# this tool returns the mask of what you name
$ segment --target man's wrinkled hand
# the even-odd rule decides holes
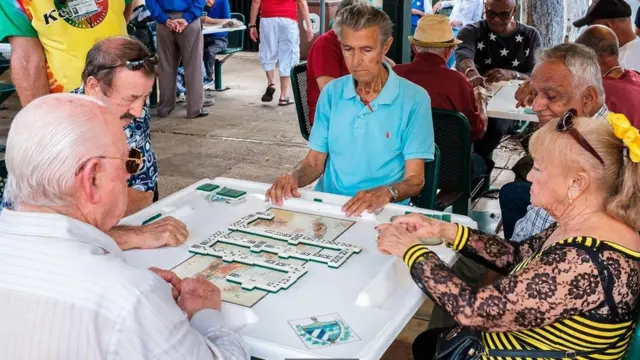
[[[148,269],[153,272],[164,280],[172,286],[172,294],[173,297],[176,302],[180,294],[181,279],[174,273],[171,271],[161,269],[154,267]]]
[[[180,245],[186,241],[189,235],[186,225],[173,217],[169,216],[138,228],[140,240],[139,248],[148,249],[158,248],[164,246],[170,246],[174,247]]]
[[[222,302],[221,297],[221,292],[219,288],[210,282],[209,282],[204,276],[200,275],[196,277],[183,279],[180,285],[180,295],[177,301],[178,306],[186,313],[190,320],[194,314],[203,309],[210,309],[220,311]]]
[[[393,198],[391,193],[385,185],[381,187],[375,188],[370,190],[360,191],[343,206],[342,211],[345,212],[346,216],[360,216],[363,212],[368,211],[369,213],[373,213],[377,210],[382,208],[391,202]]]
[[[298,184],[296,179],[292,175],[288,174],[283,174],[275,181],[271,188],[267,191],[265,195],[266,199],[276,205],[281,206],[283,203],[284,199],[289,199],[293,197],[298,198],[302,195],[298,191]]]
[[[477,69],[471,69],[467,71],[467,74],[469,81],[473,88],[480,87],[487,88],[487,86],[486,79],[482,76],[480,74]]]
[[[523,107],[528,107],[532,106],[533,102],[535,99],[535,94],[532,88],[529,79],[523,83],[519,87],[515,94],[515,98],[517,102],[516,108]]]
[[[485,75],[487,82],[491,84],[496,83],[502,81],[507,81],[515,79],[516,75],[515,71],[496,68],[488,71]]]

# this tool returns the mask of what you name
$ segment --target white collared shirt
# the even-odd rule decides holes
[[[0,359],[76,359],[80,360],[103,359],[133,360],[138,359],[249,359],[248,349],[240,336],[223,328],[220,314],[213,310],[203,310],[195,314],[190,322],[172,298],[170,285],[149,270],[136,268],[126,264],[121,251],[109,236],[92,226],[62,215],[20,212],[4,209],[0,215]]]
[[[450,21],[456,20],[460,20],[464,24],[460,27],[456,27],[459,29],[471,23],[474,23],[482,19],[483,7],[483,0],[452,0],[448,1],[441,1],[441,5],[443,8],[454,7],[449,17]]]
[[[634,40],[628,43],[621,47],[619,55],[620,63],[625,69],[634,70],[640,72],[640,38],[636,37]]]

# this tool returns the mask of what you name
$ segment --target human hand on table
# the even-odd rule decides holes
[[[477,69],[473,68],[469,70],[468,69],[467,74],[470,83],[474,88],[479,87],[487,88],[487,86],[486,79],[481,75],[480,74]]]
[[[167,246],[177,246],[185,242],[189,235],[186,225],[180,221],[170,216],[164,218],[142,226],[116,226],[109,231],[109,235],[113,238],[121,249],[125,250],[134,248],[151,249]]]
[[[512,80],[516,78],[516,72],[511,70],[500,69],[496,68],[488,71],[485,75],[486,81],[489,83],[496,83],[502,81],[507,81]]]
[[[389,255],[393,255],[399,257],[403,257],[409,247],[420,243],[418,236],[414,233],[410,233],[404,226],[395,224],[384,224],[376,227],[377,232],[378,230],[377,245],[378,249],[383,253]]]
[[[251,27],[249,30],[249,34],[251,39],[253,42],[257,42],[258,40],[258,33],[256,28],[255,27]]]
[[[275,181],[271,188],[267,191],[265,195],[267,200],[272,202],[273,204],[281,206],[284,199],[289,199],[292,197],[298,198],[302,195],[298,191],[298,183],[295,177],[290,174],[283,174]]]
[[[516,108],[523,107],[528,107],[532,106],[533,102],[535,99],[535,95],[529,80],[528,80],[523,83],[519,87],[515,94],[515,98],[517,101]]]
[[[177,301],[180,294],[180,288],[182,280],[174,273],[171,271],[161,269],[154,267],[148,269],[153,272],[164,280],[172,286],[172,294],[173,298]]]
[[[210,282],[202,275],[198,275],[197,277],[183,279],[180,285],[180,294],[177,300],[178,305],[187,315],[190,320],[194,314],[203,309],[221,310],[221,292],[219,288]]]
[[[443,233],[443,229],[444,225],[448,225],[448,223],[425,216],[413,213],[415,214],[412,214],[401,216],[394,218],[391,224],[395,226],[401,226],[409,233],[414,234],[419,238],[441,237]]]
[[[345,212],[346,216],[360,216],[364,211],[368,211],[369,213],[373,213],[377,210],[382,208],[391,202],[393,198],[392,194],[386,186],[382,186],[380,187],[369,190],[360,191],[353,197],[342,207],[342,211]]]

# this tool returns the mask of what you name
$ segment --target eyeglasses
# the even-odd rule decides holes
[[[582,148],[588,152],[598,160],[604,168],[605,164],[603,159],[589,143],[580,133],[574,126],[573,118],[577,116],[577,109],[570,109],[561,119],[558,123],[556,130],[559,132],[568,132],[576,141]]]
[[[509,20],[512,16],[515,9],[511,11],[507,12],[498,12],[500,13],[491,10],[487,8],[485,8],[485,14],[488,19],[493,19],[498,18],[504,21]]]
[[[134,175],[140,172],[143,166],[143,155],[138,149],[134,148],[129,148],[129,154],[127,158],[115,157],[99,156],[95,156],[88,159],[79,167],[77,172],[80,172],[84,167],[91,159],[98,158],[102,159],[123,160],[125,161],[125,169],[130,175]]]
[[[158,58],[157,54],[151,54],[144,58],[139,58],[128,60],[123,64],[114,65],[105,67],[100,69],[99,71],[114,69],[120,67],[124,67],[132,71],[136,71],[142,69],[146,65],[152,67],[158,65]]]

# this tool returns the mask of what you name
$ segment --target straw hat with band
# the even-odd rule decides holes
[[[455,39],[448,17],[441,15],[424,15],[418,22],[416,30],[414,35],[408,37],[411,44],[427,48],[443,48],[454,47],[462,43],[462,41]]]

